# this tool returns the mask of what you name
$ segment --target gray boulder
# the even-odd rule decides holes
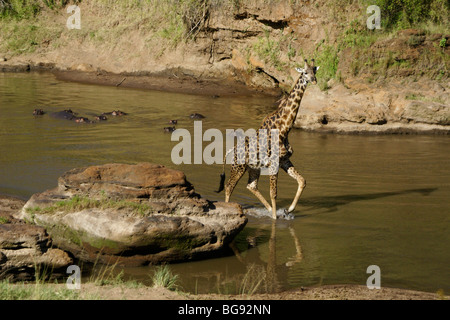
[[[23,208],[18,216],[23,219],[45,228],[59,248],[69,251],[77,257],[90,262],[116,263],[131,266],[213,257],[229,243],[245,225],[247,220],[239,204],[207,201],[196,194],[192,185],[187,181],[183,172],[148,163],[132,164],[109,164],[71,170],[60,177],[56,188],[32,196]]]

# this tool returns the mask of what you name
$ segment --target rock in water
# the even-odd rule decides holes
[[[226,246],[246,224],[247,220],[239,204],[208,201],[196,194],[193,187],[187,180],[183,172],[148,163],[132,164],[110,164],[74,169],[61,176],[58,181],[58,187],[32,196],[20,213],[21,218],[45,227],[58,247],[71,252],[77,257],[90,262],[98,261],[132,266],[212,257]]]
[[[12,281],[20,280],[22,281],[35,279],[36,274],[40,272],[42,277],[58,277],[62,275],[66,275],[66,269],[73,261],[66,252],[56,248],[52,248],[51,238],[43,227],[23,223],[23,221],[16,220],[12,215],[15,211],[19,210],[23,207],[24,202],[20,200],[8,197],[0,196],[0,237],[0,279],[8,279]]]

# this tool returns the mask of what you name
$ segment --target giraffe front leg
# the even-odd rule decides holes
[[[277,192],[277,181],[278,177],[276,173],[275,175],[270,175],[270,194],[272,205],[272,217],[273,219],[277,219],[277,213],[276,215],[277,208],[276,204]]]
[[[288,160],[281,164],[281,166],[288,174],[290,176],[295,179],[298,183],[298,188],[296,194],[292,203],[286,212],[290,213],[294,210],[304,189],[306,185],[306,180],[297,172],[292,163]]]

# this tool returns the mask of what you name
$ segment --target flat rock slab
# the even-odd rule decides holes
[[[195,193],[193,186],[187,181],[184,172],[149,163],[131,164],[111,164],[73,169],[60,177],[56,188],[32,196],[17,217],[45,228],[52,238],[54,244],[60,248],[69,251],[76,257],[90,262],[117,263],[121,265],[133,266],[213,257],[227,246],[248,221],[240,206],[234,203],[212,202],[205,200]]]

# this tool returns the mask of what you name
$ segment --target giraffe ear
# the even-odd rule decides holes
[[[314,72],[317,72],[319,70],[320,66],[315,66],[314,68]]]
[[[303,73],[304,71],[304,69],[300,68],[295,68],[296,71],[300,73]]]

